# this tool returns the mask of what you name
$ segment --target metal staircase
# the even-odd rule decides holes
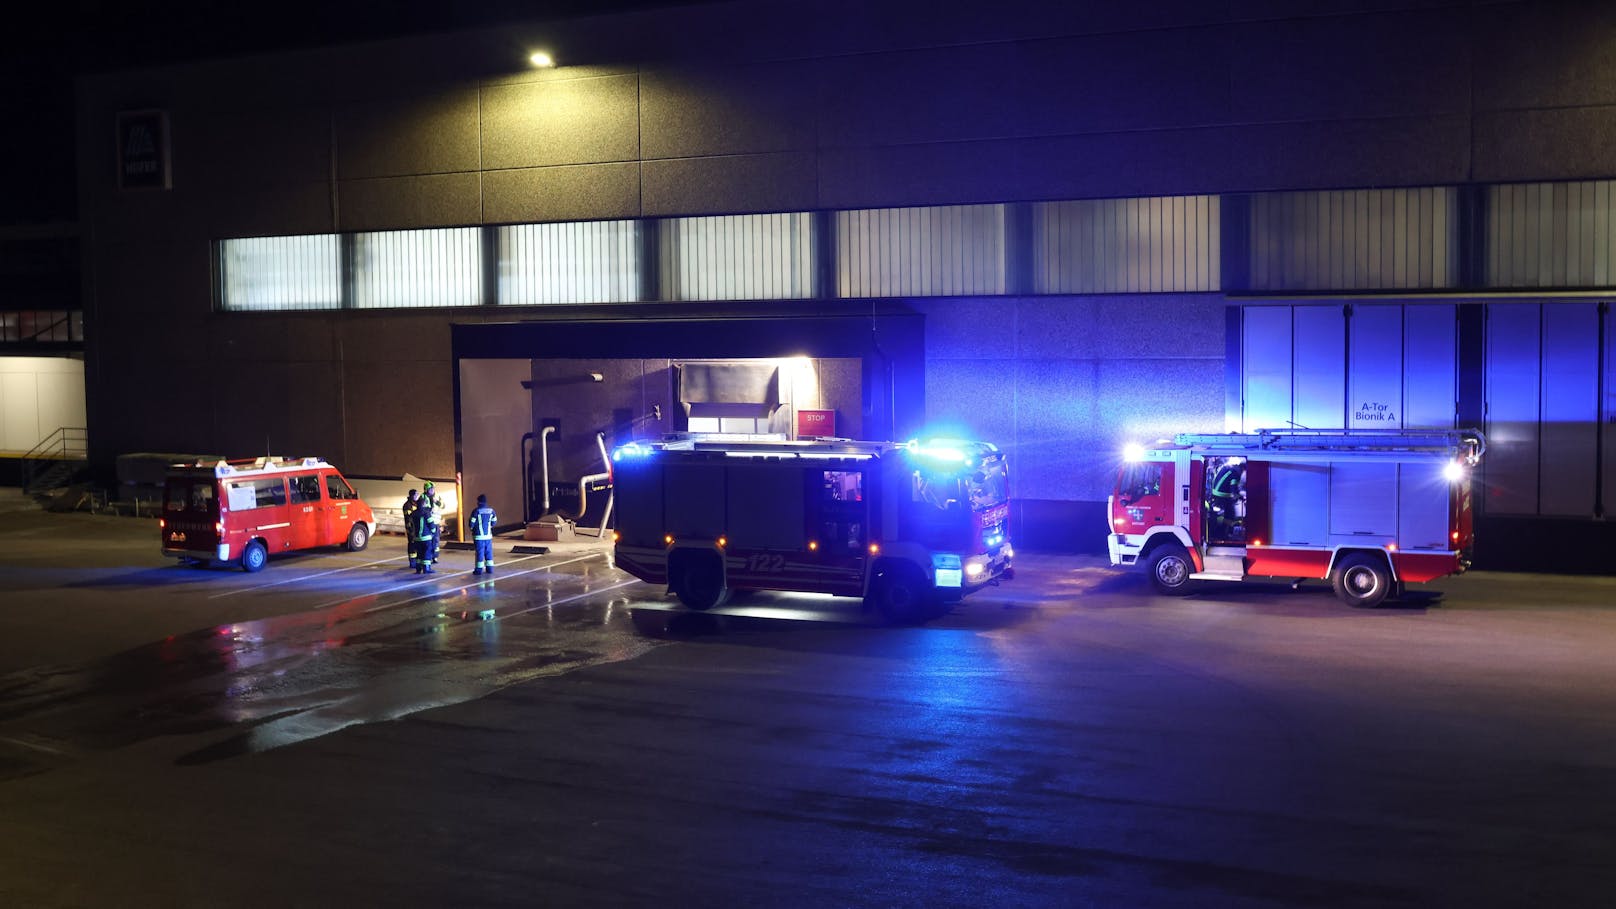
[[[25,494],[37,495],[70,485],[87,466],[87,429],[83,427],[59,427],[22,457],[22,488]]]

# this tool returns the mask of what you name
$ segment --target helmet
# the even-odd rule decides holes
[[[429,490],[434,488],[434,483],[429,480],[423,483],[423,489]]]
[[[486,495],[480,494],[477,499],[478,505],[486,505],[487,499]]]

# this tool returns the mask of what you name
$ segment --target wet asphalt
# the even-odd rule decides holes
[[[407,571],[398,539],[382,537],[363,553],[328,552],[277,559],[263,573],[177,567],[157,556],[155,522],[84,514],[49,515],[16,508],[0,531],[0,858],[0,904],[37,906],[166,905],[1392,906],[1605,905],[1616,879],[1616,681],[1616,582],[1609,578],[1474,574],[1441,583],[1385,610],[1347,610],[1322,585],[1218,587],[1170,600],[1086,557],[1024,555],[1018,578],[919,628],[885,628],[850,601],[763,594],[699,615],[616,570],[599,542],[555,544],[545,553],[504,553],[492,579],[469,574],[469,553],[451,552],[431,579]]]

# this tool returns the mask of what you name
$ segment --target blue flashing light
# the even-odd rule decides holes
[[[1124,446],[1123,453],[1124,460],[1130,462],[1138,462],[1143,460],[1145,456],[1146,450],[1145,446],[1139,443],[1128,443]]]
[[[638,458],[649,457],[655,450],[649,446],[634,442],[630,442],[616,448],[612,454],[612,460],[616,462],[629,458]]]
[[[959,463],[969,463],[972,457],[963,449],[973,443],[950,439],[935,439],[922,442],[918,440],[910,440],[905,447],[914,454],[935,460]]]

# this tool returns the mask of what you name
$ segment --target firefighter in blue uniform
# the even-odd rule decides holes
[[[436,573],[433,564],[437,559],[440,527],[440,520],[435,498],[425,494],[421,497],[416,516],[417,525],[415,537],[418,545],[418,559],[415,573]]]
[[[418,490],[412,488],[408,492],[401,509],[404,525],[409,563],[409,567],[413,569],[419,567],[419,543],[417,539],[417,526],[416,519],[420,504]]]
[[[472,574],[493,573],[492,552],[493,531],[497,520],[496,512],[487,504],[487,496],[480,494],[477,499],[477,506],[471,513],[468,520],[475,544],[475,566]]]

